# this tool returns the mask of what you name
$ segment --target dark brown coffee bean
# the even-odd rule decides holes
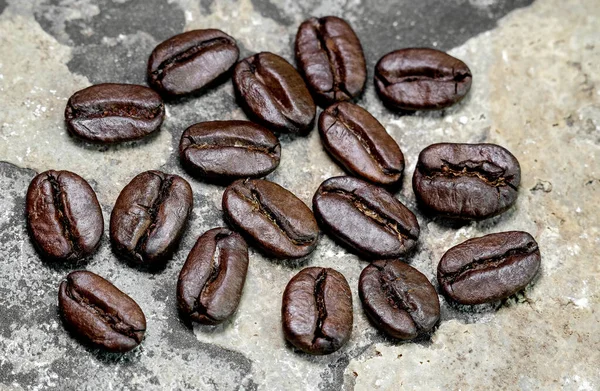
[[[344,101],[331,106],[321,113],[319,120],[319,130],[323,144],[332,157],[337,161],[350,173],[382,186],[398,187],[401,183],[404,163],[404,157],[398,145],[381,124],[368,112],[359,106]]]
[[[540,268],[541,258],[537,243],[531,235],[525,232],[517,231],[512,231],[492,234],[468,240],[452,248],[445,253],[438,266],[437,276],[440,285],[446,295],[458,303],[471,305],[497,301],[513,295],[527,286],[533,279]]]
[[[294,68],[284,58],[268,52],[262,52],[240,61],[234,69],[233,81],[239,101],[247,114],[257,122],[272,130],[286,133],[307,134],[313,128],[316,111],[316,106],[302,78]]]
[[[201,90],[216,81],[229,72],[238,59],[239,50],[234,39],[220,30],[214,29],[205,29],[186,32],[170,38],[158,45],[153,51],[148,62],[148,81],[152,88],[167,96],[179,96]]]
[[[359,282],[359,293],[365,312],[378,328],[391,337],[405,340],[412,339],[430,332],[440,318],[440,305],[436,290],[426,277],[416,269],[399,260],[378,260],[366,267],[361,274]]]
[[[75,93],[68,101],[65,112],[67,127],[70,133],[88,141],[103,143],[112,143],[139,139],[152,133],[159,129],[163,121],[165,113],[163,102],[159,95],[149,88],[140,85],[106,83],[91,86]]]
[[[176,175],[171,175],[158,171],[146,171],[136,176],[121,192],[112,211],[110,225],[110,234],[114,249],[116,253],[136,263],[150,268],[160,266],[171,256],[176,247],[183,232],[193,204],[192,190],[187,181]]]
[[[181,138],[179,149],[181,159],[186,169],[196,176],[214,179],[224,179],[254,177],[264,176],[276,169],[279,164],[281,147],[278,138],[263,127],[248,121],[211,121],[193,125],[185,130]]]
[[[351,100],[361,94],[366,80],[366,66],[362,47],[358,38],[348,23],[342,19],[332,16],[308,19],[300,25],[295,42],[295,53],[298,66],[305,78],[310,89],[319,105],[325,107],[335,102]]]
[[[177,288],[177,297],[179,312],[185,319],[194,321],[204,324],[213,325],[221,323],[233,315],[239,304],[248,268],[248,248],[244,239],[238,234],[226,228],[214,228],[200,236],[188,256],[179,276]]]
[[[356,178],[348,177],[334,177],[323,182],[317,190],[313,198],[313,209],[318,222],[326,231],[351,249],[368,258],[393,258],[406,254],[416,245],[420,229],[415,215],[390,193],[382,188],[378,187]]]
[[[429,146],[420,153],[413,178],[413,188],[420,205],[426,212],[444,217],[464,220],[475,219],[483,219],[497,215],[508,209],[517,199],[520,180],[520,166],[517,160],[508,150],[493,144],[464,144],[442,143]]]
[[[329,354],[338,350],[349,340],[352,330],[353,320],[352,297],[349,285],[342,274],[333,269],[317,267],[310,267],[302,270],[290,280],[283,294],[282,313],[282,324],[285,337],[289,342],[299,349],[307,353],[317,355]]]
[[[65,325],[77,337],[97,347],[110,352],[126,352],[138,346],[143,340],[146,328],[146,320],[143,312],[135,301],[104,278],[87,271],[75,271],[68,275],[66,281],[61,282],[58,295],[60,312]]]
[[[26,202],[26,213],[29,231],[35,246],[43,258],[56,261],[70,260],[70,261],[82,259],[95,251],[101,239],[104,227],[102,212],[95,193],[86,180],[74,173],[67,171],[58,171],[50,170],[37,175],[29,185]]]
[[[404,110],[425,110],[440,109],[451,106],[464,98],[470,89],[472,78],[470,70],[464,62],[438,50],[423,48],[410,48],[391,52],[382,57],[376,65],[375,74],[375,86],[380,97],[387,105]]]
[[[258,179],[251,179],[247,180],[239,180],[231,184],[224,192],[222,204],[226,219],[230,224],[247,235],[255,245],[269,255],[278,258],[297,258],[305,256],[312,252],[316,247],[319,235],[319,230],[313,214],[307,206],[291,192],[272,182]]]

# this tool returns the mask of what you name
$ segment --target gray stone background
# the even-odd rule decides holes
[[[0,0],[0,327],[0,390],[376,390],[467,390],[471,389],[592,390],[600,389],[600,269],[599,250],[600,141],[600,3],[596,0],[445,0],[335,0],[324,2],[313,0]],[[275,262],[251,250],[249,274],[238,313],[223,326],[186,328],[178,318],[175,306],[175,280],[190,248],[203,231],[223,224],[220,202],[223,188],[193,180],[181,169],[175,151],[184,128],[202,120],[246,118],[235,102],[230,82],[199,96],[168,103],[166,121],[156,137],[105,148],[72,139],[65,131],[62,114],[68,97],[77,90],[99,82],[145,83],[145,63],[154,45],[175,34],[197,28],[219,28],[236,37],[244,55],[271,50],[293,62],[293,41],[299,22],[310,16],[338,15],[351,22],[365,47],[369,70],[368,89],[358,102],[379,119],[400,145],[407,160],[405,181],[397,197],[417,214],[422,231],[418,253],[408,261],[435,282],[435,269],[442,254],[453,245],[483,234],[515,229],[528,231],[538,240],[543,257],[541,275],[524,292],[494,305],[465,308],[450,306],[441,295],[442,321],[430,339],[407,343],[387,339],[367,322],[357,295],[357,280],[365,263],[324,236],[312,256],[300,262]],[[137,173],[151,168],[186,176],[194,188],[195,205],[191,223],[178,252],[165,270],[155,275],[133,269],[112,255],[106,233],[98,253],[80,266],[106,277],[140,303],[148,319],[147,337],[138,349],[124,355],[106,354],[82,345],[65,333],[57,313],[57,286],[72,267],[42,263],[29,241],[23,216],[25,191],[34,174],[49,169],[68,169],[85,177],[97,192],[106,222],[120,189]],[[523,177],[517,205],[497,219],[450,227],[420,215],[409,183],[419,150],[434,142],[495,142],[511,150],[521,162]],[[345,275],[353,290],[355,316],[352,338],[343,349],[327,357],[313,357],[298,352],[285,342],[280,327],[281,294],[288,280],[304,265],[333,266]],[[461,104],[441,112],[401,116],[383,107],[372,88],[372,69],[378,58],[389,51],[409,46],[437,47],[459,57],[471,67],[474,77],[471,93]],[[282,165],[267,178],[291,190],[309,205],[313,193],[323,179],[343,173],[322,149],[317,131],[304,138],[282,136]]]

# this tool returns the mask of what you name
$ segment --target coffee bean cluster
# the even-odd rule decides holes
[[[300,25],[294,46],[299,72],[281,56],[263,51],[239,61],[236,40],[218,29],[196,30],[177,35],[156,46],[148,61],[148,85],[98,84],[77,92],[69,99],[64,115],[70,134],[91,142],[112,143],[139,139],[159,130],[165,115],[164,99],[196,93],[232,77],[237,100],[252,121],[211,121],[193,125],[182,133],[179,152],[182,165],[193,177],[228,185],[221,200],[228,227],[213,228],[199,237],[179,275],[176,296],[182,320],[214,326],[233,316],[241,298],[249,263],[247,241],[269,257],[288,259],[305,257],[317,247],[321,229],[346,248],[371,262],[361,273],[358,289],[363,308],[373,324],[390,337],[406,340],[430,334],[440,319],[440,306],[436,289],[422,273],[404,262],[417,248],[420,230],[416,216],[392,194],[401,184],[405,163],[401,148],[372,114],[351,102],[363,92],[366,82],[366,64],[360,41],[348,23],[338,17],[311,18]],[[441,143],[429,146],[420,153],[413,177],[413,187],[420,209],[429,216],[462,220],[485,219],[503,212],[516,202],[520,180],[520,164],[510,152],[498,145]],[[136,176],[120,193],[110,217],[110,238],[115,255],[139,267],[158,270],[172,257],[193,207],[192,189],[184,178],[159,171],[146,171]],[[540,266],[540,254],[536,241],[526,232],[503,232],[469,240],[448,250],[439,263],[436,275],[443,294],[454,302],[471,305],[500,300],[516,293],[532,281]],[[97,197],[86,180],[71,172],[50,170],[36,176],[28,188],[26,208],[28,228],[40,256],[50,261],[75,261],[94,254],[105,227]],[[350,338],[353,321],[351,290],[344,275],[331,268],[307,267],[290,280],[283,295],[282,326],[287,341],[309,354],[328,354],[341,348]],[[124,353],[142,342],[146,326],[145,314],[131,298],[103,278],[87,271],[74,271],[59,286],[59,308],[66,327],[83,340],[108,351]],[[470,89],[472,76],[466,63],[434,49],[412,48],[388,52],[375,67],[375,88],[385,106],[404,111],[443,109],[462,100]],[[326,179],[314,194],[312,211],[294,194],[275,183],[260,178],[278,168],[282,148],[275,133],[307,134],[315,126],[316,103],[323,108],[317,123],[324,148],[350,175]]]

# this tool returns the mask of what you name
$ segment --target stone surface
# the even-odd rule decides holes
[[[597,1],[523,0],[375,1],[151,0],[135,11],[136,0],[0,0],[0,201],[0,390],[74,389],[181,390],[296,390],[449,389],[594,390],[600,388],[600,265],[596,253],[600,243],[600,88],[600,12]],[[181,168],[175,152],[183,129],[197,121],[244,118],[229,82],[203,94],[169,103],[164,128],[150,139],[105,148],[70,138],[62,117],[67,98],[75,91],[97,82],[145,83],[145,62],[155,44],[174,34],[196,28],[217,27],[237,38],[243,56],[268,49],[293,61],[292,46],[298,24],[310,15],[339,15],[351,21],[366,50],[369,74],[368,87],[359,104],[369,110],[398,142],[407,160],[404,184],[396,196],[417,214],[422,231],[419,249],[409,261],[435,283],[435,268],[445,250],[469,238],[503,230],[527,230],[538,240],[542,254],[542,271],[534,283],[524,291],[500,303],[472,308],[451,306],[441,295],[441,324],[430,339],[405,344],[389,340],[370,325],[361,308],[357,292],[358,277],[366,264],[324,236],[310,258],[295,262],[268,260],[251,248],[248,278],[237,314],[222,326],[186,328],[177,316],[175,298],[176,276],[198,235],[223,223],[220,207],[222,187],[193,180]],[[40,260],[27,235],[23,213],[26,188],[36,172],[52,169],[71,169],[86,178],[98,194],[106,222],[120,189],[142,170],[157,169],[185,176],[193,186],[196,207],[178,252],[163,271],[153,274],[131,268],[112,254],[106,232],[98,253],[77,267],[99,273],[135,299],[146,313],[149,328],[142,346],[124,355],[106,354],[80,344],[65,332],[56,309],[58,283],[74,267],[50,265]],[[442,141],[499,143],[513,152],[521,162],[523,176],[518,203],[503,215],[487,221],[455,226],[427,219],[417,210],[410,181],[418,153],[427,145]],[[280,325],[281,295],[289,279],[306,265],[333,267],[343,273],[352,287],[355,313],[352,339],[343,349],[329,356],[313,357],[300,353],[285,342]],[[374,64],[385,52],[407,46],[430,46],[445,50],[468,63],[474,75],[471,93],[461,104],[441,112],[400,115],[385,109],[376,96],[371,80]],[[343,172],[324,152],[315,129],[307,138],[282,137],[282,165],[267,177],[292,191],[308,204],[320,181]]]

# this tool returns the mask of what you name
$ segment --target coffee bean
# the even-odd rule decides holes
[[[458,303],[472,305],[496,301],[510,296],[526,287],[533,279],[539,270],[541,258],[537,243],[531,235],[525,232],[517,231],[512,231],[492,234],[468,240],[452,248],[445,253],[438,266],[437,277],[440,285],[446,295]]]
[[[415,215],[390,193],[383,189],[356,178],[348,177],[334,177],[323,182],[317,190],[313,198],[313,209],[318,222],[330,234],[352,250],[368,258],[393,258],[406,254],[416,245],[419,234],[419,226]]]
[[[248,115],[257,122],[272,130],[286,133],[307,134],[313,128],[316,111],[316,106],[302,78],[294,68],[284,58],[268,52],[262,52],[240,61],[234,69],[233,82],[240,103]]]
[[[239,54],[239,50],[234,39],[220,30],[214,29],[205,29],[186,32],[170,38],[158,45],[153,51],[148,61],[147,73],[150,86],[165,96],[180,96],[201,90],[226,75],[237,61]]]
[[[391,52],[382,57],[376,65],[375,74],[375,87],[382,101],[389,106],[403,110],[429,110],[446,108],[462,100],[470,90],[472,78],[470,70],[464,62],[438,50],[422,48],[410,48]]]
[[[164,104],[159,95],[149,88],[140,85],[106,83],[91,86],[75,93],[68,101],[65,112],[67,127],[70,133],[85,140],[100,143],[112,143],[139,139],[158,130],[162,124],[165,114]]]
[[[248,121],[211,121],[193,125],[185,130],[181,138],[179,149],[181,159],[187,170],[196,176],[214,179],[226,179],[264,176],[276,169],[280,161],[280,152],[281,148],[277,137],[263,127]]]
[[[307,255],[315,249],[319,235],[319,230],[313,214],[307,206],[291,192],[272,182],[258,179],[249,179],[235,181],[224,191],[222,205],[227,221],[233,226],[247,235],[255,245],[269,255],[278,258],[299,258]]]
[[[104,229],[104,223],[101,209],[95,193],[86,180],[74,173],[67,171],[58,171],[50,170],[37,175],[32,181],[29,186],[26,199],[26,213],[29,230],[33,243],[43,258],[55,261],[72,261],[81,259],[93,253],[98,246]]]
[[[413,178],[413,188],[420,205],[426,212],[444,217],[464,220],[475,219],[483,219],[497,215],[508,209],[517,199],[520,180],[520,166],[515,157],[504,148],[493,144],[464,144],[442,143],[429,146],[420,153]]]
[[[406,340],[415,338],[430,332],[440,318],[440,305],[436,290],[426,277],[416,269],[399,260],[378,260],[366,267],[361,274],[359,282],[359,293],[365,312],[378,328],[391,337]]]
[[[337,161],[350,173],[369,181],[382,186],[398,187],[401,183],[404,166],[404,157],[398,145],[385,129],[369,112],[358,106],[347,102],[340,102],[329,107],[321,113],[319,120],[319,130],[323,144],[332,157]]]
[[[311,18],[300,24],[295,43],[295,53],[298,66],[305,78],[310,89],[319,105],[325,107],[335,102],[351,100],[361,94],[366,80],[366,66],[363,51],[359,40],[355,33],[348,23],[342,19],[332,16],[320,18]]]
[[[187,219],[192,209],[193,199],[191,188],[187,181],[176,175],[171,175],[158,171],[146,171],[136,176],[121,192],[112,211],[110,225],[110,234],[115,252],[137,264],[150,268],[162,266],[172,254],[184,230]]]
[[[179,276],[177,288],[177,300],[180,313],[185,319],[211,325],[222,323],[234,313],[238,306],[245,281],[248,265],[248,250],[246,242],[240,235],[226,228],[214,228],[200,236],[188,256]]]
[[[349,285],[342,274],[333,269],[317,267],[310,267],[302,270],[290,280],[283,294],[282,313],[282,324],[285,337],[289,342],[299,349],[307,353],[317,355],[329,354],[338,350],[349,340],[352,330],[353,320],[352,297]]]
[[[77,337],[97,347],[110,352],[125,352],[131,350],[140,344],[143,340],[146,328],[146,320],[143,312],[134,300],[105,279],[89,271],[74,271],[68,275],[66,281],[61,282],[59,289],[59,309],[66,327]]]

